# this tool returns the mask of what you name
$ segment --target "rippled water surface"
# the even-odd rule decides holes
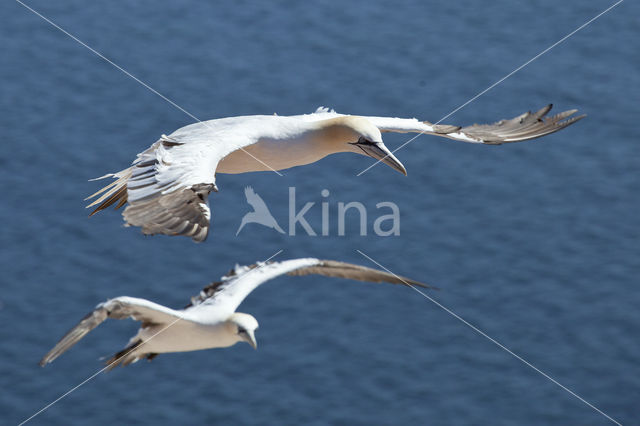
[[[212,195],[213,231],[205,244],[195,244],[185,238],[143,237],[137,229],[123,227],[120,214],[109,210],[87,220],[83,198],[99,188],[90,178],[121,169],[159,136],[194,121],[17,3],[2,3],[0,90],[2,145],[0,152],[0,221],[2,288],[0,295],[0,414],[6,424],[17,424],[100,369],[99,358],[120,349],[137,327],[132,321],[109,321],[46,369],[36,363],[61,335],[98,302],[119,295],[140,296],[177,308],[236,263],[249,263],[284,250],[279,259],[307,256],[338,259],[374,266],[358,249],[394,272],[440,286],[427,294],[615,419],[631,425],[640,417],[638,241],[640,223],[638,113],[640,96],[638,3],[626,1],[444,121],[465,125],[505,118],[553,102],[556,110],[578,108],[589,117],[562,132],[533,142],[496,147],[471,145],[423,135],[396,153],[409,171],[408,178],[380,165],[357,177],[372,162],[363,156],[336,155],[306,167],[275,173],[218,176],[219,193]],[[411,289],[312,277],[283,277],[256,290],[240,308],[260,320],[258,352],[243,344],[227,349],[168,355],[98,376],[32,420],[34,424],[607,424],[607,419]],[[605,1],[535,2],[205,2],[35,2],[27,3],[200,119],[249,114],[298,114],[326,105],[345,113],[418,117],[435,122],[609,6]],[[320,231],[322,201],[329,204],[330,236],[309,237],[299,228],[295,238],[252,224],[235,237],[241,218],[249,209],[242,190],[250,184],[285,228],[288,214],[288,187],[296,187],[297,204],[316,202],[306,219]],[[356,216],[348,217],[346,236],[337,236],[337,205],[348,201],[362,201],[369,214],[369,232],[378,212],[376,202],[396,202],[402,216],[400,237],[359,236]],[[407,135],[384,134],[387,145],[395,149],[407,140]]]

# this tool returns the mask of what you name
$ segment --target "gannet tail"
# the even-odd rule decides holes
[[[150,361],[157,356],[157,353],[150,353],[142,354],[136,349],[144,343],[141,339],[134,340],[134,342],[105,361],[108,371],[118,366],[125,366],[134,363],[143,358],[146,358]]]
[[[92,180],[97,180],[111,177],[117,179],[85,199],[85,201],[94,198],[101,194],[101,196],[85,207],[89,208],[97,205],[97,207],[91,212],[89,216],[107,208],[117,202],[116,209],[122,207],[127,201],[127,183],[131,176],[132,175],[133,167],[131,167],[116,173],[108,174]]]

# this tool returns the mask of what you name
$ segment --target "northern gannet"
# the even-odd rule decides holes
[[[262,115],[232,117],[199,122],[180,128],[168,136],[164,135],[146,150],[138,154],[132,166],[119,172],[108,174],[97,179],[112,177],[114,181],[87,198],[99,197],[86,207],[97,206],[91,215],[114,204],[117,208],[129,203],[122,214],[127,226],[140,226],[144,234],[185,235],[198,242],[205,240],[208,234],[211,214],[208,202],[209,192],[218,190],[215,184],[215,173],[235,174],[258,171],[280,170],[313,163],[333,153],[350,152],[369,156],[406,175],[405,167],[384,145],[380,132],[425,133],[466,142],[495,145],[537,138],[557,131],[585,117],[570,117],[578,110],[570,110],[545,118],[552,105],[548,105],[535,113],[528,112],[509,120],[502,120],[496,123],[463,127],[435,124],[414,119],[344,115],[322,107],[311,114],[294,116]]]
[[[262,262],[249,266],[237,266],[219,281],[206,286],[184,309],[175,310],[144,299],[125,296],[118,297],[99,304],[59,341],[40,361],[41,367],[51,362],[75,344],[89,332],[108,318],[125,319],[130,317],[142,323],[141,327],[125,348],[105,362],[109,369],[121,364],[126,365],[144,358],[151,360],[160,353],[191,351],[232,346],[238,342],[247,342],[256,350],[255,330],[259,327],[257,320],[249,314],[236,312],[237,308],[248,295],[261,284],[284,274],[299,276],[313,274],[364,281],[400,284],[430,288],[434,287],[386,272],[357,265],[336,261],[311,258],[301,258],[277,262]]]

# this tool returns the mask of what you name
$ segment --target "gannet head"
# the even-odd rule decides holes
[[[230,332],[235,334],[238,342],[244,341],[250,344],[255,349],[257,349],[257,342],[255,338],[255,331],[259,325],[256,319],[251,315],[243,313],[233,313],[227,321],[229,326]]]
[[[406,170],[402,164],[384,144],[382,138],[380,130],[368,120],[366,118],[357,116],[343,116],[323,121],[322,124],[328,136],[333,142],[339,145],[335,148],[342,152],[352,152],[369,156],[386,164],[395,170],[406,175]]]

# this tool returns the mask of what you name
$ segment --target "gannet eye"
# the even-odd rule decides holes
[[[247,330],[243,328],[239,327],[238,326],[238,330],[237,334],[247,333]]]
[[[363,136],[360,136],[357,142],[350,142],[350,144],[357,145],[375,145],[375,143],[369,140]]]

